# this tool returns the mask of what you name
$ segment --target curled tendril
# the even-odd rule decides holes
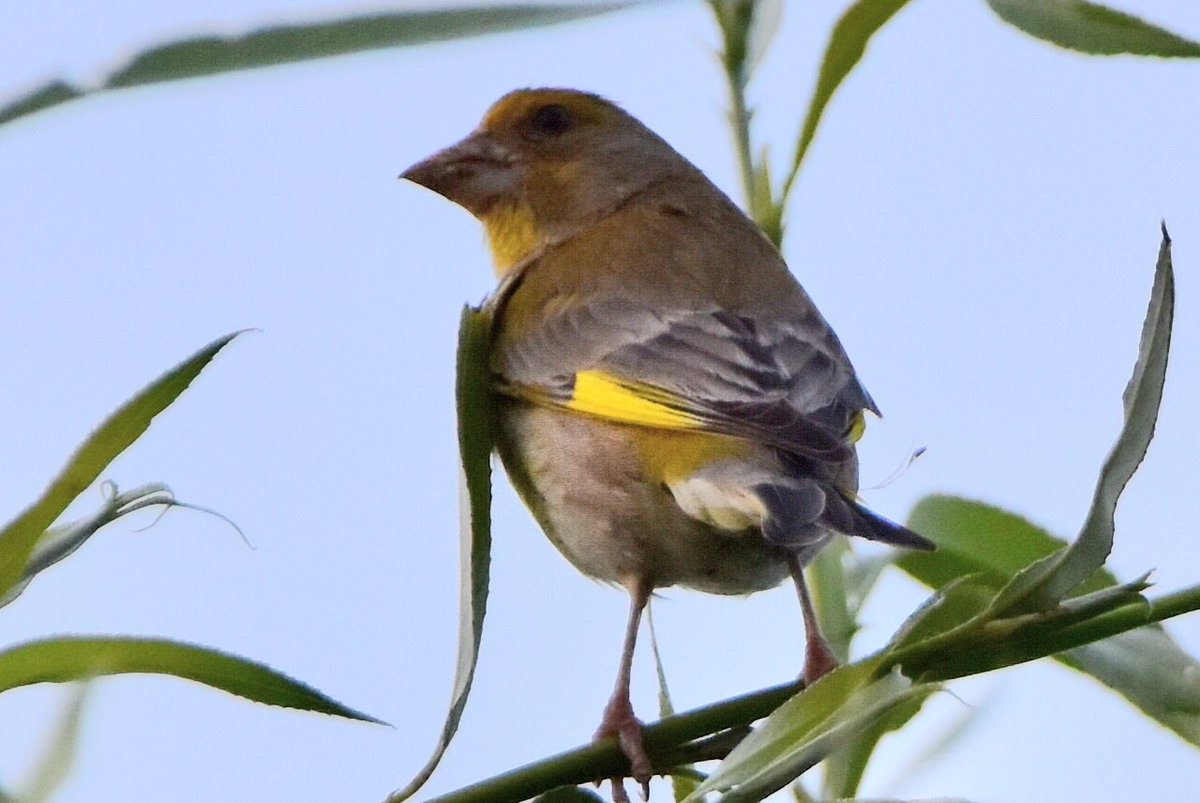
[[[153,483],[141,486],[125,493],[119,493],[116,483],[106,480],[100,488],[106,500],[118,516],[125,515],[145,508],[160,507],[162,508],[150,523],[133,531],[143,532],[155,526],[170,508],[175,507],[189,509],[216,517],[230,526],[250,549],[256,549],[240,526],[229,517],[212,508],[178,500],[171,489],[163,483]]]
[[[876,490],[884,488],[890,485],[906,474],[913,464],[925,454],[926,450],[926,446],[919,446],[911,449],[908,455],[885,479],[878,483],[864,490]]]

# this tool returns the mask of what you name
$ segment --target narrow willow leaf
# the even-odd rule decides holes
[[[898,664],[906,674],[922,681],[937,681],[986,672],[1050,656],[1059,658],[1062,653],[1118,636],[1171,617],[1200,609],[1200,585],[1150,601],[1138,593],[1146,584],[1138,581],[1071,601],[1082,603],[1076,606],[1069,603],[1050,611],[997,619],[983,615],[961,627],[912,645],[892,648],[878,657],[882,670]],[[1200,699],[1186,705],[1186,710],[1200,709]],[[1145,674],[1153,676],[1152,668],[1148,666]],[[1147,654],[1146,661],[1155,660],[1155,656]]]
[[[844,749],[869,728],[892,716],[899,707],[918,705],[938,687],[930,685],[916,685],[895,671],[875,679],[878,661],[870,660],[860,664],[844,666],[834,671],[775,711],[748,737],[732,751],[720,768],[701,785],[693,799],[711,791],[726,791],[722,801],[757,801],[789,784],[808,769],[837,750]]]
[[[973,700],[970,705],[964,705],[953,719],[940,728],[930,741],[895,774],[895,780],[886,786],[895,786],[899,782],[906,782],[942,762],[953,754],[953,749],[960,745],[970,732],[976,728],[996,706],[999,696],[994,689],[989,689],[984,700]],[[957,798],[939,798],[937,803],[953,803]]]
[[[1175,303],[1174,278],[1171,256],[1171,242],[1164,224],[1151,295],[1140,340],[1138,355],[1132,375],[1123,394],[1124,425],[1117,442],[1102,469],[1091,507],[1079,538],[1071,544],[1045,592],[1051,599],[1059,600],[1098,570],[1105,562],[1112,548],[1115,511],[1122,493],[1144,458],[1154,435],[1168,367]]]
[[[765,57],[778,33],[782,21],[783,11],[783,0],[707,0],[723,33],[726,46],[724,56],[727,67],[734,67],[738,82],[745,87]]]
[[[1139,620],[1139,596],[1145,577],[1122,588],[1102,566],[1112,546],[1114,509],[1124,488],[1142,460],[1153,435],[1167,367],[1174,302],[1170,241],[1164,226],[1154,282],[1134,372],[1124,394],[1125,425],[1102,470],[1089,513],[1078,539],[1070,547],[1020,518],[979,503],[947,497],[925,498],[910,515],[909,525],[937,542],[940,550],[930,555],[902,555],[896,564],[933,588],[947,587],[957,577],[971,574],[1002,590],[986,612],[975,614],[977,622],[1036,611],[1054,610],[1054,615],[994,622],[996,627],[1014,627],[1007,638],[981,644],[976,631],[974,646],[963,652],[950,643],[936,643],[947,651],[925,667],[925,677],[945,679],[994,669],[1048,655],[1098,679],[1193,744],[1200,744],[1200,664],[1189,656],[1157,625],[1143,626],[1146,619]],[[943,613],[935,608],[910,631],[923,626],[928,630],[897,638],[894,649],[916,649],[922,635],[946,640],[954,615],[944,615],[941,623],[933,617]],[[1120,607],[1122,629],[1103,631],[1098,626],[1106,611]],[[969,606],[959,613],[966,618],[973,614]]]
[[[327,21],[265,27],[236,36],[201,36],[158,45],[132,57],[126,65],[91,87],[73,86],[60,81],[51,82],[0,108],[0,124],[98,91],[143,84],[206,76],[383,48],[413,45],[564,22],[609,12],[632,5],[633,1],[601,3],[515,4],[369,14]]]
[[[843,665],[822,678],[812,686],[791,697],[776,709],[731,753],[717,770],[692,795],[693,802],[712,791],[724,791],[762,775],[784,757],[795,742],[816,731],[822,723],[831,720],[854,694],[869,683],[876,664],[870,661],[860,664]]]
[[[1164,225],[1151,296],[1143,326],[1138,355],[1132,375],[1123,395],[1124,426],[1102,469],[1089,511],[1079,537],[1057,558],[1018,577],[1001,594],[993,607],[998,615],[1050,609],[1101,568],[1113,547],[1115,511],[1122,493],[1144,458],[1154,433],[1167,370],[1174,310],[1174,277],[1171,264],[1170,241]]]
[[[865,556],[850,549],[843,560],[845,579],[847,609],[852,619],[857,622],[861,613],[884,570],[893,564],[900,551]]]
[[[647,616],[652,654],[654,659],[658,686],[659,714],[660,718],[672,717],[675,712],[658,643],[653,610],[653,599],[647,605]],[[694,791],[698,784],[695,776],[698,774],[692,764],[673,767],[670,774],[675,801],[683,801]]]
[[[491,535],[491,456],[495,439],[494,403],[488,354],[491,331],[491,311],[468,307],[463,309],[458,342],[456,401],[461,466],[460,487],[460,542],[461,546],[460,609],[458,653],[450,707],[441,734],[427,763],[407,785],[390,795],[388,803],[399,803],[415,794],[433,774],[455,735],[471,689],[482,635],[489,586]]]
[[[1148,23],[1132,15],[1083,0],[987,0],[989,6],[1002,20],[1032,36],[1065,48],[1096,55],[1124,54],[1166,57],[1200,57],[1200,45],[1160,27]]]
[[[860,627],[848,604],[843,558],[851,551],[846,537],[839,537],[822,549],[807,569],[821,630],[838,660],[844,662],[849,658],[851,640]]]
[[[87,91],[60,80],[54,80],[33,89],[0,107],[0,125],[37,112],[82,97]]]
[[[790,788],[795,803],[819,803],[808,792],[801,781],[797,780]]]
[[[894,651],[910,647],[942,636],[973,621],[982,611],[987,609],[996,594],[995,589],[984,582],[979,575],[966,575],[942,586],[905,621],[889,642],[888,649]]]
[[[1065,548],[1066,542],[1023,518],[986,503],[948,495],[930,495],[920,500],[909,514],[906,525],[937,543],[937,550],[930,552],[905,551],[897,556],[895,565],[935,590],[963,576],[977,575],[979,581],[1000,589],[1024,568]],[[1115,576],[1103,569],[1078,589],[1084,593],[1117,583]]]
[[[113,489],[99,510],[87,517],[70,523],[49,528],[38,540],[31,553],[20,581],[0,597],[0,608],[8,604],[18,597],[37,574],[71,555],[99,530],[127,514],[145,507],[157,505],[174,505],[175,501],[169,490],[163,484],[149,484],[124,493],[118,493],[110,483],[104,483]]]
[[[890,732],[899,730],[920,712],[926,696],[917,695],[893,707],[871,722],[859,733],[851,738],[846,745],[824,759],[822,784],[824,793],[822,800],[847,800],[855,797],[870,758],[882,738]]]
[[[786,179],[781,198],[781,205],[786,202],[787,197],[824,112],[839,86],[861,59],[871,38],[886,22],[906,5],[907,0],[858,0],[847,9],[833,29],[822,60],[817,82],[798,141],[790,173]]]
[[[996,670],[1050,656],[1137,629],[1148,624],[1150,607],[1144,599],[1119,609],[1116,616],[1098,616],[1063,627],[1057,627],[1040,621],[1045,615],[1032,614],[994,622],[982,631],[966,633],[959,639],[952,633],[936,644],[937,649],[928,649],[929,643],[920,644],[903,654],[889,656],[903,665],[905,672],[925,681],[942,681]]]
[[[256,702],[383,724],[380,720],[345,706],[304,684],[257,662],[201,646],[162,639],[122,637],[59,637],[24,643],[0,652],[0,692],[36,683],[74,681],[115,674],[148,673],[171,675],[200,683]]]
[[[74,499],[96,480],[109,463],[142,435],[156,416],[177,399],[203,369],[238,333],[232,333],[212,342],[144,388],[105,420],[80,446],[40,498],[0,531],[0,597],[21,581],[33,550],[43,534]]]
[[[782,239],[782,225],[775,222],[783,214],[776,207],[771,173],[769,149],[764,145],[752,167],[748,204],[751,217],[768,236],[777,248],[781,247]]]
[[[906,552],[895,562],[918,580],[939,591],[899,631],[888,648],[900,650],[941,635],[979,615],[990,604],[990,598],[1022,561],[1045,559],[1065,544],[1016,516],[978,502],[942,496],[925,498],[915,507],[908,523],[940,544],[935,562]],[[1150,716],[1195,744],[1200,733],[1200,693],[1190,679],[1200,677],[1200,664],[1190,656],[1158,625],[1146,625],[1092,644],[1052,655],[1056,660],[1092,676],[1109,686]],[[1125,591],[1111,574],[1102,569],[1078,588],[1079,595],[1064,601],[1065,612],[1096,599],[1095,594],[1110,594],[1109,603],[1119,604]],[[974,570],[979,572],[952,578],[952,574]],[[1145,587],[1135,580],[1131,588]]]
[[[964,578],[941,589],[934,599],[913,616],[879,658],[884,666],[900,665],[907,676],[920,680],[940,680],[988,671],[1048,656],[1143,625],[1150,621],[1151,603],[1139,594],[1148,586],[1143,577],[1130,583],[1109,588],[1070,600],[1050,611],[1000,618],[993,615],[995,607],[991,589],[981,588],[978,597],[955,600],[955,596],[973,590],[971,578]],[[1097,630],[1109,612],[1119,613],[1124,625],[1114,630]],[[952,613],[943,613],[943,605],[964,604],[968,607],[962,613],[961,624]],[[1090,630],[1095,636],[1072,641]],[[984,611],[973,613],[982,604]]]
[[[658,686],[659,717],[663,718],[674,715],[675,711],[671,697],[664,667],[659,648],[653,612],[653,600],[649,600],[646,610],[652,653],[654,659]]]
[[[1160,625],[1152,624],[1056,656],[1061,662],[1095,678],[1123,696],[1146,714],[1164,725],[1195,746],[1200,747],[1200,662],[1184,652]]]
[[[43,755],[39,758],[23,792],[16,797],[23,803],[50,803],[75,764],[84,708],[89,688],[88,684],[82,682],[72,692],[51,734]]]
[[[782,23],[784,0],[755,0],[751,25],[746,36],[746,68],[748,77],[752,77],[761,64],[778,34]]]
[[[1053,620],[1056,626],[1062,626],[1096,617],[1110,610],[1146,600],[1141,594],[1152,585],[1148,580],[1151,573],[1147,572],[1130,582],[1105,588],[1088,594],[1071,597],[1043,616],[1048,620]]]

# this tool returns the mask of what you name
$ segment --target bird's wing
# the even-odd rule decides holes
[[[826,460],[843,460],[861,425],[863,410],[877,410],[858,380],[835,335],[802,293],[795,304],[778,306],[770,315],[737,314],[720,308],[652,310],[632,298],[574,299],[517,337],[501,335],[493,364],[507,393],[541,404],[553,405],[619,422],[669,429],[708,431],[752,439],[803,457]]]

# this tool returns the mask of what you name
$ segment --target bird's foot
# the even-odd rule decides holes
[[[802,677],[806,686],[810,686],[822,677],[838,667],[840,663],[833,653],[824,637],[818,633],[808,634],[805,653],[805,660]]]
[[[652,776],[652,766],[643,744],[643,723],[634,716],[631,704],[627,696],[615,695],[607,705],[600,725],[593,738],[598,741],[615,736],[630,765],[630,776],[639,784],[642,800],[649,801],[649,782]],[[622,777],[611,778],[613,803],[628,803],[628,797],[625,791]]]

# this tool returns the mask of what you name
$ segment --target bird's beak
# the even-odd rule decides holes
[[[520,185],[519,165],[513,153],[498,143],[484,131],[477,131],[462,141],[439,152],[405,170],[399,177],[421,185],[464,207],[478,217],[484,216],[503,197],[516,195]]]

